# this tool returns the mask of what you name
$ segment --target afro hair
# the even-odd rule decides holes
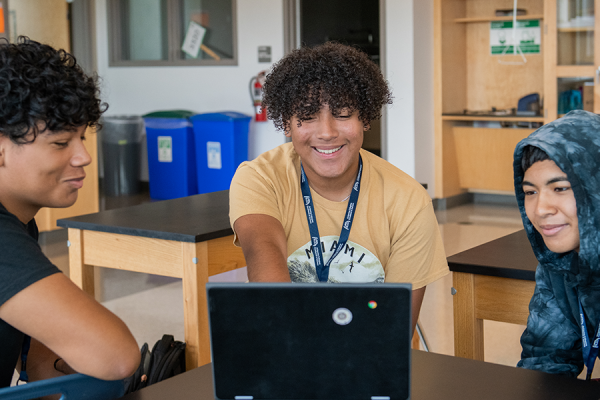
[[[347,110],[352,113],[358,111],[358,118],[366,127],[372,121],[380,118],[383,105],[392,103],[392,96],[387,83],[377,65],[363,52],[353,47],[333,42],[329,42],[315,47],[304,47],[293,51],[275,64],[271,72],[267,75],[264,87],[263,107],[266,107],[268,118],[274,121],[276,127],[280,130],[288,130],[292,117],[296,116],[300,124],[319,111],[323,105],[327,104],[333,115],[338,116],[342,111]]]

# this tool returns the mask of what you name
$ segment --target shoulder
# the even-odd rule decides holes
[[[261,154],[256,159],[242,163],[238,168],[234,177],[234,181],[240,183],[248,179],[257,178],[272,182],[291,179],[295,180],[300,163],[300,159],[297,153],[294,151],[292,143],[286,143],[271,150]]]
[[[27,226],[21,223],[17,218],[0,206],[0,255],[0,282],[4,282],[0,287],[0,305],[20,291],[31,284],[47,276],[60,272],[43,253],[36,240],[33,236],[37,231],[33,221]]]
[[[361,150],[361,154],[365,168],[369,170],[370,190],[382,190],[382,196],[387,202],[402,203],[410,203],[420,209],[431,203],[431,198],[421,184],[412,177],[400,169],[389,162],[365,150]]]

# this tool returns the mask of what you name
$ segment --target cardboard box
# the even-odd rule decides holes
[[[586,82],[583,87],[582,93],[582,97],[583,109],[587,111],[592,112],[594,111],[594,86],[593,82]]]

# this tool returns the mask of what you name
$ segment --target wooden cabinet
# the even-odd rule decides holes
[[[570,90],[581,91],[585,110],[600,113],[600,87],[599,83],[600,63],[600,36],[599,19],[595,17],[595,10],[600,10],[600,0],[545,0],[544,18],[546,33],[545,37],[546,41],[544,63],[544,90],[546,94],[545,122],[549,122],[561,116],[564,111],[560,104],[561,95]]]
[[[513,8],[513,0],[435,0],[434,7],[434,75],[435,161],[435,198],[446,198],[469,191],[510,194],[514,192],[512,167],[514,146],[541,125],[557,118],[548,110],[557,108],[557,78],[561,73],[556,60],[556,0],[518,0],[518,8],[526,10],[526,15],[518,16],[518,21],[532,21],[536,28],[538,50],[522,55],[514,55],[511,50],[503,54],[494,53],[492,36],[500,32],[509,36],[513,30],[496,31],[499,21],[513,21],[511,16],[496,16],[496,10],[509,10]],[[532,93],[538,93],[544,106],[534,115],[521,116],[509,113],[517,107],[520,99]],[[518,37],[517,41],[525,44],[525,39]],[[503,111],[508,115],[497,115]]]
[[[84,182],[83,188],[79,190],[77,201],[71,207],[65,208],[42,208],[36,215],[36,221],[40,232],[57,229],[56,220],[85,214],[94,213],[99,211],[98,167],[97,150],[97,142],[95,129],[87,128],[85,146],[92,158],[91,164],[84,168],[86,175]]]

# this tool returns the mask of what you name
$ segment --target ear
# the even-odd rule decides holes
[[[284,126],[284,135],[287,137],[291,137],[291,135],[290,122],[288,121]]]
[[[6,148],[7,145],[10,140],[8,137],[0,133],[0,167],[3,167],[5,162]]]
[[[363,127],[364,131],[369,131],[371,128],[370,124],[365,124]]]

